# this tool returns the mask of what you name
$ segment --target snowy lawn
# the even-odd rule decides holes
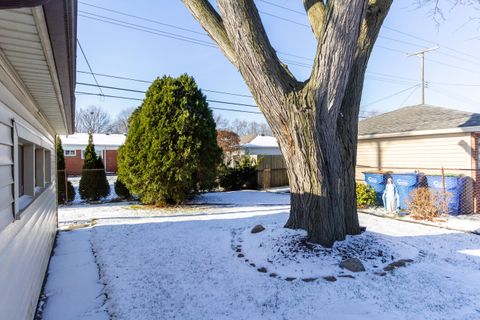
[[[42,308],[43,319],[300,319],[480,319],[480,236],[361,214],[361,224],[368,229],[360,236],[350,237],[330,250],[305,243],[303,232],[283,229],[288,213],[289,194],[251,191],[238,192],[205,194],[189,206],[166,209],[156,209],[128,204],[85,205],[64,207],[59,210],[59,224],[64,229],[73,224],[90,224],[92,227],[60,232],[49,270]],[[366,272],[353,273],[337,266],[343,258],[359,258],[365,266]],[[400,259],[410,259],[414,261],[384,273],[383,268]],[[259,223],[267,229],[253,235],[249,230]]]

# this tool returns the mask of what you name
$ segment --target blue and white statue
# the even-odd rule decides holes
[[[391,177],[389,177],[382,196],[384,207],[387,213],[397,213],[400,207],[399,200],[399,195],[398,190]]]

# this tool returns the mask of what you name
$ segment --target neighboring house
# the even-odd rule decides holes
[[[258,162],[257,171],[258,169],[257,183],[260,188],[265,188],[284,186],[288,185],[288,178],[284,159],[281,153],[275,137],[259,135],[252,139],[247,143],[241,144],[242,153],[248,155],[253,158]]]
[[[427,105],[416,105],[375,116],[359,122],[359,136],[357,154],[357,180],[364,180],[362,172],[371,171],[392,171],[397,173],[418,171],[427,174],[441,175],[442,173],[449,174],[459,174],[469,177],[462,193],[463,211],[468,212],[477,212],[480,208],[480,173],[479,168],[480,114]]]
[[[88,143],[88,133],[74,133],[76,134],[65,136],[60,136],[63,145],[67,175],[81,175],[83,166],[85,149]],[[123,134],[93,134],[93,141],[97,155],[101,157],[102,159],[107,173],[117,173],[117,159],[118,149],[125,141],[126,136]]]
[[[474,172],[479,169],[478,157],[479,153],[480,119],[480,114],[472,113],[446,108],[427,105],[416,105],[402,108],[366,119],[359,122],[359,135],[357,155],[357,172],[368,170],[388,170],[394,168],[408,168],[423,171],[430,168],[437,169],[443,168],[450,169],[455,169],[459,172],[476,178]]]
[[[0,286],[1,290],[0,307],[0,319],[11,320],[29,320],[33,319],[53,246],[57,228],[57,194],[55,184],[56,161],[55,138],[56,134],[67,134],[73,131],[76,46],[76,0],[1,0],[0,5]]]
[[[264,155],[281,156],[281,154],[276,138],[272,136],[268,136],[258,135],[247,143],[241,144],[241,149],[247,154],[253,156]]]

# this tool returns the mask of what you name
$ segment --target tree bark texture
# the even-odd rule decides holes
[[[219,14],[207,0],[182,0],[195,17],[241,74],[278,140],[279,145],[286,162],[291,192],[291,212],[285,227],[307,230],[309,241],[331,247],[335,241],[342,240],[349,234],[358,234],[360,230],[356,208],[355,175],[358,115],[366,67],[378,33],[393,0],[304,0],[304,4],[314,35],[318,42],[313,68],[309,79],[303,82],[297,81],[285,65],[278,58],[270,43],[253,0],[217,0]]]

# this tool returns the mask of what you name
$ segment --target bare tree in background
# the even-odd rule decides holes
[[[265,123],[259,123],[255,121],[251,121],[236,119],[234,119],[227,128],[227,129],[236,133],[240,136],[251,135],[249,134],[256,135],[273,135],[272,131],[269,126]]]
[[[135,109],[134,107],[130,107],[121,111],[117,116],[115,120],[112,124],[111,127],[111,131],[112,133],[121,134],[126,134],[128,131],[128,121],[131,115]]]
[[[214,117],[214,118],[216,125],[217,129],[219,129],[224,130],[229,128],[229,124],[230,124],[229,120],[225,118],[220,114],[219,114]]]
[[[111,119],[108,113],[101,108],[100,107],[91,105],[85,109],[81,108],[77,110],[75,117],[75,131],[79,133],[86,133],[91,131],[93,133],[109,133],[111,130]]]
[[[310,241],[331,247],[336,240],[344,240],[347,234],[358,234],[360,230],[356,206],[355,175],[358,117],[365,74],[369,58],[383,22],[394,0],[302,0],[314,35],[317,40],[317,48],[310,77],[307,81],[298,81],[285,64],[281,62],[271,44],[253,0],[216,0],[219,13],[209,0],[182,0],[187,7],[230,61],[240,72],[276,137],[286,162],[291,194],[291,211],[286,227],[306,230]]]

